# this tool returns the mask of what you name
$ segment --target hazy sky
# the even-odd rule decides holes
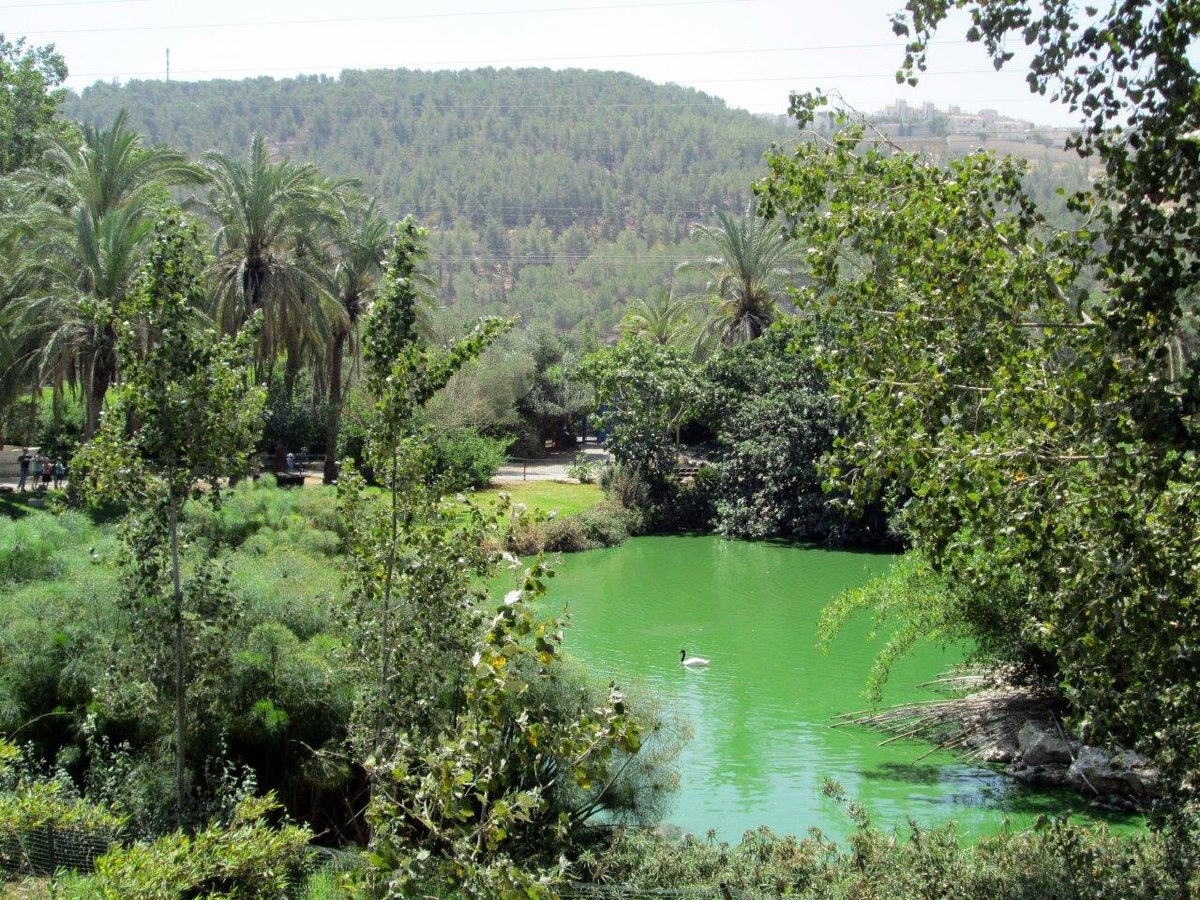
[[[96,81],[163,78],[168,47],[172,80],[192,80],[323,73],[334,75],[346,68],[462,69],[482,66],[619,69],[653,80],[691,86],[753,112],[786,112],[789,91],[819,87],[839,91],[852,106],[870,112],[901,96],[912,102],[958,103],[966,109],[990,108],[1042,124],[1076,124],[1069,112],[1027,92],[1021,54],[1004,72],[994,72],[981,47],[964,42],[961,19],[944,29],[930,56],[930,70],[916,89],[895,85],[894,73],[903,57],[901,40],[892,35],[888,15],[903,6],[903,0],[557,0],[454,0],[422,4],[393,0],[284,0],[181,2],[177,0],[0,0],[0,29],[11,38],[25,34],[35,44],[55,43],[72,70],[68,85],[77,91]]]

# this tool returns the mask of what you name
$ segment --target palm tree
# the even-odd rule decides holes
[[[283,160],[272,163],[262,134],[254,135],[247,159],[237,159],[212,150],[204,155],[204,165],[212,184],[199,205],[211,215],[217,226],[214,274],[216,300],[215,317],[226,332],[236,332],[248,318],[261,311],[262,321],[256,356],[257,378],[269,378],[282,351],[285,359],[284,400],[290,405],[297,375],[307,354],[318,371],[334,330],[344,326],[346,315],[330,292],[324,264],[327,260],[326,235],[338,224],[337,195],[350,182],[333,182],[323,177],[316,166]],[[277,439],[275,446],[275,469],[282,469],[287,448]]]
[[[334,323],[329,352],[329,409],[326,427],[325,444],[324,482],[331,483],[338,478],[337,449],[342,399],[344,357],[348,342],[352,348],[357,339],[358,325],[376,289],[382,270],[382,260],[388,246],[389,224],[379,211],[377,201],[354,196],[343,198],[343,214],[334,233],[334,251],[336,262],[332,275],[332,292],[340,306],[342,314]]]
[[[43,157],[43,165],[29,173],[28,180],[36,185],[39,194],[46,200],[62,209],[82,209],[95,223],[118,207],[131,206],[145,208],[165,198],[164,188],[169,185],[202,183],[205,175],[179,152],[164,148],[145,148],[141,136],[129,127],[127,111],[121,110],[107,129],[100,129],[90,125],[83,126],[81,143],[77,143],[71,135],[55,135]]]
[[[115,316],[140,267],[143,247],[153,230],[153,220],[138,207],[117,207],[95,222],[84,208],[76,207],[68,217],[55,213],[46,216],[34,245],[33,271],[48,289],[29,293],[22,304],[23,323],[40,332],[39,377],[51,376],[81,382],[85,401],[84,438],[92,437],[98,428],[100,411],[108,390],[117,377]]]
[[[692,327],[689,317],[694,305],[690,300],[673,297],[669,288],[657,287],[651,291],[647,298],[636,298],[630,301],[619,327],[622,332],[628,334],[643,334],[661,345],[673,344],[687,339]]]
[[[286,159],[272,164],[262,135],[254,135],[248,159],[240,160],[215,151],[204,154],[204,164],[212,185],[199,203],[217,223],[215,276],[216,288],[216,317],[226,331],[235,331],[253,314],[262,310],[263,320],[257,364],[272,363],[281,350],[288,352],[288,367],[294,371],[302,348],[326,345],[332,322],[344,319],[322,277],[323,235],[336,224],[337,213],[334,201],[342,183],[328,182],[312,164],[296,164]]]
[[[777,222],[768,222],[757,215],[756,202],[752,200],[741,218],[718,210],[716,225],[696,225],[692,233],[707,244],[712,254],[701,263],[685,263],[681,268],[703,271],[709,275],[712,295],[712,309],[704,324],[701,339],[711,336],[723,344],[740,343],[756,339],[768,328],[778,315],[777,299],[783,295],[801,258],[797,245],[786,240],[783,226]]]
[[[70,135],[55,135],[45,153],[42,167],[21,174],[29,209],[24,233],[31,247],[31,270],[38,284],[27,291],[16,312],[25,326],[39,333],[42,352],[36,378],[81,380],[85,395],[84,438],[94,435],[107,391],[118,376],[113,321],[139,267],[143,245],[151,232],[153,215],[169,202],[168,185],[200,182],[204,175],[175,150],[143,147],[140,135],[130,129],[123,110],[106,129],[85,125],[76,142]]]
[[[24,319],[24,302],[34,284],[19,221],[11,208],[8,184],[0,181],[0,252],[0,421],[4,410],[29,386],[38,384],[36,361],[39,349],[37,330],[26,326]],[[4,435],[0,433],[0,443],[4,443]]]

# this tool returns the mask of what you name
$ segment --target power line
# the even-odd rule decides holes
[[[772,76],[722,79],[696,79],[681,84],[688,86],[698,84],[795,81],[832,80],[883,78],[894,81],[894,73],[848,73],[846,74],[835,74]],[[1007,74],[1025,77],[1025,73],[1012,69],[1003,69],[998,72],[992,69],[983,70],[960,70],[939,72],[927,71],[921,73],[921,78],[985,74]]]
[[[484,10],[393,15],[308,19],[289,19],[207,23],[185,23],[161,25],[139,25],[107,26],[65,29],[49,29],[25,31],[25,35],[128,32],[174,30],[219,29],[313,25],[356,24],[376,22],[538,14],[573,12],[610,12],[616,10],[632,10],[748,3],[753,0],[656,0],[648,3],[619,3],[602,5],[543,7],[502,10]]]
[[[423,107],[437,111],[460,109],[474,111],[493,111],[500,112],[516,110],[526,111],[539,110],[548,112],[566,109],[628,109],[685,108],[696,104],[658,102],[636,103],[589,103],[536,104],[495,104],[425,103]],[[305,104],[298,102],[282,104],[251,104],[232,99],[215,97],[207,99],[208,105],[239,105],[240,109],[251,112],[274,111],[311,112],[311,108],[306,109]],[[368,105],[355,106],[337,105],[336,110],[341,113],[389,112],[403,100],[408,98],[398,97],[393,101],[382,101]],[[716,102],[725,103],[720,98],[707,98],[714,106]],[[201,106],[200,102],[192,101],[193,108]],[[726,108],[735,112],[737,108]]]
[[[875,49],[895,48],[895,42],[853,44],[817,45],[791,47],[694,50],[564,56],[550,56],[428,61],[408,61],[401,63],[342,64],[338,63],[263,67],[176,70],[176,74],[283,71],[294,71],[306,68],[324,70],[339,68],[355,71],[378,69],[435,69],[461,67],[470,68],[521,63],[539,63],[631,59],[674,58],[681,57],[777,53],[815,52],[840,50]],[[72,73],[73,77],[83,77],[157,75],[156,70],[134,72]],[[970,43],[963,40],[937,42],[937,46],[960,45]]]
[[[42,9],[73,6],[83,6],[106,5],[149,2],[149,0],[65,0],[65,2],[35,2],[0,5],[0,10],[32,8]]]
[[[869,79],[894,79],[893,73],[823,73],[815,74],[714,79],[696,79],[683,82],[673,81],[667,83],[682,87],[710,84],[776,82],[794,82],[828,80]],[[490,109],[501,110],[524,109],[595,108],[625,107],[630,108],[676,107],[685,105],[672,103],[624,104],[573,103],[555,104],[484,104],[474,105],[429,103],[434,109]],[[1025,73],[1015,70],[1004,70],[981,69],[977,70],[926,71],[922,73],[922,79],[934,77],[954,77],[966,75],[1017,75],[1025,78]],[[246,108],[266,109],[271,108],[280,109],[293,108],[293,105],[268,107],[260,106]],[[115,76],[119,73],[97,73],[90,77]],[[721,98],[712,97],[714,101],[726,102]],[[195,74],[211,70],[194,70]],[[364,110],[372,107],[360,107]]]
[[[437,111],[454,110],[488,111],[539,110],[546,112],[565,109],[648,109],[665,108],[678,109],[702,105],[713,106],[719,105],[731,111],[737,111],[737,107],[728,107],[723,99],[702,93],[694,102],[600,103],[595,102],[533,103],[517,104],[484,103],[480,104],[423,102],[423,106]],[[689,87],[700,84],[745,83],[750,82],[782,82],[787,83],[872,78],[893,79],[893,74],[857,73],[810,73],[801,75],[772,76],[722,79],[701,79],[688,82],[670,82],[677,87]],[[248,104],[238,98],[213,97],[192,99],[193,106],[200,106],[200,99],[204,99],[210,105],[238,105],[243,110],[252,112],[283,111],[303,112],[303,104],[299,102],[268,104]],[[400,95],[360,106],[337,105],[337,112],[344,113],[390,112],[410,98]],[[997,74],[1024,75],[1016,70],[1002,70],[998,74],[991,69],[971,70],[929,71],[922,73],[922,78],[937,77],[954,77],[977,74]]]

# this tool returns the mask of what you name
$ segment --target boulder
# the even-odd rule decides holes
[[[1147,758],[1135,752],[1120,750],[1110,752],[1101,748],[1085,746],[1080,751],[1068,770],[1067,779],[1069,784],[1079,790],[1103,795],[1116,794],[1143,797],[1155,796],[1159,789],[1159,774]]]
[[[1017,757],[1019,752],[1015,741],[1005,741],[1001,740],[982,748],[979,753],[979,757],[982,761],[992,763],[1012,763]]]
[[[1017,740],[1021,755],[1021,759],[1026,766],[1035,767],[1050,764],[1069,764],[1073,761],[1072,743],[1056,732],[1047,731],[1034,721],[1027,721],[1018,732]]]
[[[1017,765],[1010,766],[1007,771],[1011,777],[1029,784],[1052,786],[1060,786],[1066,783],[1068,767],[1063,764],[1050,764],[1029,766]]]
[[[1020,755],[1019,746],[1015,735],[1010,730],[999,730],[995,731],[984,731],[970,736],[966,741],[966,747],[974,752],[981,761],[991,763],[1011,763],[1017,760]]]

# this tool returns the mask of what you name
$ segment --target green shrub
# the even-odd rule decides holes
[[[276,623],[285,626],[300,638],[305,639],[334,627],[333,601],[340,591],[340,573],[328,560],[301,552],[303,548],[280,547],[277,542],[264,535],[257,535],[238,553],[231,557],[232,583],[236,591],[244,597],[247,624]],[[256,553],[260,540],[265,547]]]
[[[0,869],[9,872],[44,875],[51,874],[60,868],[88,870],[98,857],[108,851],[123,829],[124,820],[102,807],[67,795],[59,782],[41,782],[22,786],[12,793],[0,795]]]
[[[600,476],[600,485],[605,494],[626,509],[647,510],[651,505],[651,487],[645,477],[632,467],[614,463],[605,467]]]
[[[546,897],[578,836],[593,831],[591,820],[606,799],[605,787],[618,781],[642,745],[645,730],[614,683],[599,698],[573,691],[558,695],[550,685],[543,705],[535,702],[542,686],[531,683],[559,678],[563,619],[537,620],[529,602],[543,596],[550,571],[539,560],[524,571],[519,588],[508,593],[486,633],[475,643],[475,652],[460,662],[465,673],[454,727],[440,732],[435,741],[416,743],[402,734],[391,757],[377,765],[368,814],[371,836],[368,886],[387,896]]]
[[[81,729],[85,736],[84,749],[88,766],[83,775],[84,792],[88,799],[108,806],[126,820],[126,837],[137,839],[149,839],[170,831],[177,821],[174,803],[174,759],[162,750],[162,743],[145,746],[142,740],[136,749],[127,741],[116,742],[99,732],[99,726],[110,724],[126,706],[138,705],[144,695],[134,688],[132,697],[124,696],[108,701],[108,708],[86,718]],[[150,724],[143,718],[139,723],[148,731]],[[77,749],[69,746],[67,753]]]
[[[577,454],[573,463],[567,469],[568,477],[576,479],[581,483],[588,484],[594,483],[600,475],[602,467],[598,462],[589,462],[586,454]]]
[[[310,877],[301,896],[305,900],[333,900],[350,896],[339,883],[340,877],[338,872],[322,869]]]
[[[663,706],[653,694],[635,691],[624,695],[624,704],[628,715],[638,722],[641,729],[641,743],[635,754],[618,752],[612,767],[618,774],[612,781],[583,788],[571,779],[558,781],[548,795],[551,807],[565,815],[578,815],[580,811],[608,824],[655,825],[665,816],[678,784],[677,758],[690,735],[690,726],[679,714]],[[523,715],[546,722],[549,727],[563,726],[586,710],[602,706],[612,685],[590,673],[585,667],[565,656],[556,663],[559,670],[554,678],[541,678],[534,667],[527,667],[526,678],[529,688],[510,706],[509,715],[514,718]]]
[[[230,726],[232,736],[242,747],[264,750],[272,747],[296,761],[308,756],[301,751],[307,747],[318,747],[338,738],[350,717],[355,687],[344,661],[340,643],[325,634],[303,641],[281,624],[262,624],[251,630],[236,660],[233,683],[229,686],[239,712]],[[291,775],[301,777],[304,773],[297,771]]]
[[[0,585],[9,582],[24,582],[54,578],[62,572],[65,564],[64,557],[76,552],[81,535],[88,531],[90,524],[85,516],[76,512],[67,512],[57,515],[36,512],[20,519],[0,518]]]
[[[508,448],[512,442],[511,438],[489,438],[470,428],[459,428],[429,435],[429,449],[432,459],[432,473],[446,491],[463,491],[486,486],[495,473],[506,460]]]
[[[574,552],[616,546],[622,543],[639,530],[642,519],[637,511],[624,508],[612,501],[605,501],[573,515],[553,518],[543,524],[530,527],[515,537],[513,550],[523,555],[544,550],[554,552]]]
[[[125,821],[102,806],[84,801],[72,796],[62,780],[31,780],[22,776],[15,767],[21,760],[21,754],[11,742],[0,739],[0,777],[9,787],[0,794],[0,870],[5,872],[42,875],[51,874],[60,868],[89,869],[96,858],[107,851],[123,830]]]
[[[305,880],[311,834],[306,828],[289,825],[274,829],[263,820],[278,807],[272,796],[242,800],[229,824],[212,823],[192,837],[179,831],[151,843],[140,843],[108,853],[96,860],[96,874],[92,881],[93,895],[113,900],[160,900],[167,897],[244,898],[277,898],[299,888]]]
[[[577,552],[591,549],[595,549],[599,546],[591,541],[584,532],[578,515],[554,518],[542,526],[529,529],[519,537],[519,545],[515,550],[522,555],[529,555],[543,550],[554,552]]]
[[[255,482],[244,482],[235,489],[226,493],[219,509],[213,510],[203,503],[188,506],[187,518],[191,533],[221,547],[240,548],[256,536],[265,536],[256,549],[260,552],[268,552],[277,545],[312,540],[312,532],[317,534],[313,548],[327,555],[337,550],[339,529],[336,513],[336,499],[333,491],[316,488],[299,491],[279,489],[270,478]]]
[[[578,515],[584,534],[599,546],[608,547],[619,545],[637,532],[640,526],[640,518],[638,511],[625,508],[612,502],[604,502],[582,511]]]
[[[612,843],[583,854],[576,872],[586,881],[622,886],[632,893],[658,890],[716,892],[723,884],[738,897],[880,898],[962,898],[966,900],[1023,900],[1027,898],[1190,898],[1200,889],[1200,872],[1178,860],[1194,860],[1198,838],[1194,828],[1185,835],[1156,831],[1117,837],[1102,827],[1090,828],[1052,820],[1026,832],[1002,831],[971,845],[952,825],[930,830],[913,824],[905,835],[872,828],[858,809],[858,826],[845,849],[827,841],[816,828],[806,838],[778,837],[765,828],[746,833],[738,845],[690,838],[679,841],[643,831],[620,831]]]
[[[73,724],[81,720],[86,706],[94,700],[96,683],[110,664],[109,649],[113,636],[120,626],[112,602],[116,575],[102,563],[82,562],[90,558],[87,545],[72,557],[65,557],[62,579],[15,584],[0,605],[0,732],[11,732],[20,727],[23,741],[33,742],[45,759],[56,759],[59,748],[73,738]]]
[[[308,555],[319,557],[333,557],[337,555],[340,549],[341,541],[338,535],[332,532],[317,528],[309,528],[301,530],[296,541],[296,546]]]

